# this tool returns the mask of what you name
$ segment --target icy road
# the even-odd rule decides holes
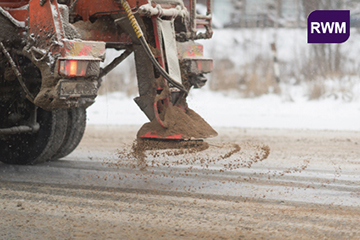
[[[62,160],[34,166],[11,166],[0,163],[0,239],[196,239],[200,238],[211,239],[356,239],[360,233],[358,222],[360,215],[360,132],[348,131],[287,130],[224,128],[217,129],[220,137],[208,140],[209,148],[200,152],[183,150],[150,150],[145,152],[147,156],[141,163],[131,157],[131,148],[138,126],[89,126],[82,142],[75,152]],[[266,151],[269,147],[271,153],[267,156]]]

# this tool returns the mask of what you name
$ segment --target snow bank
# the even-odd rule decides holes
[[[286,101],[279,96],[270,94],[257,98],[249,99],[245,99],[228,96],[218,92],[214,92],[200,89],[192,91],[188,98],[189,106],[196,111],[207,121],[214,127],[266,128],[291,129],[312,129],[345,130],[360,131],[360,101],[346,103],[341,100],[327,99],[319,101],[308,101],[300,94],[294,94],[294,101]],[[123,93],[117,92],[98,97],[94,105],[88,109],[88,124],[115,125],[140,125],[148,121],[146,117],[132,100]]]

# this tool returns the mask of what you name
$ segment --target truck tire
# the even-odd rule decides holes
[[[49,161],[54,154],[57,153],[65,137],[68,118],[67,110],[48,111],[38,108],[38,112],[37,120],[40,125],[39,131],[33,134],[18,134],[7,136],[0,138],[0,161],[4,163],[22,165],[39,163]]]
[[[80,142],[84,134],[86,126],[86,109],[84,108],[76,108],[72,109],[68,109],[68,121],[65,138],[60,148],[56,154],[52,157],[52,160],[56,160],[64,157],[68,155],[73,151],[74,151]]]

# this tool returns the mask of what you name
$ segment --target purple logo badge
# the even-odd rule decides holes
[[[350,10],[316,10],[311,13],[308,17],[308,43],[342,43],[348,40],[350,36]]]

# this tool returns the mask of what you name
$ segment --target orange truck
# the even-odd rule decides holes
[[[139,94],[134,100],[150,121],[138,131],[138,138],[173,141],[196,140],[218,135],[215,131],[198,115],[187,106],[186,98],[190,89],[202,87],[206,81],[204,74],[212,72],[213,60],[203,56],[203,46],[194,41],[212,37],[212,0],[206,0],[201,3],[207,4],[207,13],[203,15],[196,13],[197,0],[30,0],[0,0],[0,156],[0,161],[9,164],[32,164],[61,158],[69,154],[77,147],[84,133],[86,122],[86,109],[94,102],[103,77],[133,53],[135,60]],[[114,49],[119,51],[119,56],[105,67],[99,66],[106,56],[106,49]]]

